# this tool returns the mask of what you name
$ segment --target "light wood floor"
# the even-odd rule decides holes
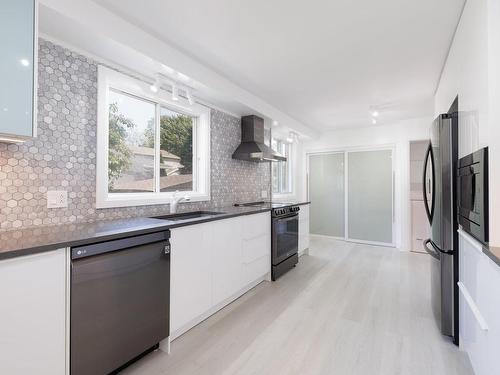
[[[429,256],[422,254],[404,253],[388,248],[353,244],[327,239],[312,239],[310,256],[303,256],[296,268],[274,283],[264,282],[233,303],[173,342],[171,356],[157,350],[123,372],[128,374],[223,375],[235,374],[244,375],[290,374],[381,375],[473,375],[467,356],[440,334],[434,322],[430,306],[429,281]]]

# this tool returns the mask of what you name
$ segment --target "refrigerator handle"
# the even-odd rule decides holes
[[[434,250],[434,246],[431,247],[433,247],[432,251],[431,249],[429,249],[428,245],[430,242],[432,246],[432,244],[430,239],[428,239],[423,242],[423,244],[424,248],[427,253],[436,259],[439,260],[440,258],[439,254]]]
[[[434,208],[434,187],[435,181],[433,159],[432,150],[432,146],[430,141],[428,147],[424,161],[423,176],[423,197],[424,205],[429,222],[432,223],[432,219]],[[432,196],[431,199],[431,207],[429,207],[427,199],[427,194],[428,190],[427,183],[427,168],[429,157],[431,162],[432,184],[431,191]]]

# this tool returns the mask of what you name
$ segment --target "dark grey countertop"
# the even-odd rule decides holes
[[[26,229],[0,232],[0,260],[63,248],[90,244],[130,236],[151,233],[173,228],[229,218],[239,216],[271,211],[269,206],[249,207],[238,207],[228,206],[226,207],[214,207],[205,211],[225,212],[221,214],[199,218],[175,221],[151,218],[135,218],[107,221],[101,221],[90,223],[79,223],[37,227]],[[166,211],[165,215],[170,214]]]
[[[483,246],[483,252],[499,266],[500,266],[500,247],[495,247]]]

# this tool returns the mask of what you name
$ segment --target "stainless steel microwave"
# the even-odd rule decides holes
[[[459,223],[465,231],[484,244],[488,244],[488,228],[489,224],[488,213],[488,148],[486,147],[464,157],[459,160],[458,169],[458,181],[457,185],[458,207],[458,219]]]

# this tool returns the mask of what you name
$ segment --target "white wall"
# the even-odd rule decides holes
[[[487,145],[488,141],[488,51],[487,47],[488,43],[487,11],[486,0],[469,0],[466,4],[450,50],[449,55],[445,64],[435,97],[435,114],[446,113],[457,95],[459,99],[459,155],[463,156]]]
[[[460,116],[459,153],[463,156],[485,146],[489,146],[490,245],[500,246],[500,231],[494,230],[500,226],[500,198],[497,193],[500,188],[500,2],[496,0],[467,0],[435,97],[435,113],[446,111],[454,98],[458,95]],[[497,307],[493,298],[478,298],[484,289],[480,285],[488,276],[484,266],[489,264],[492,271],[498,271],[498,266],[480,252],[481,246],[472,238],[468,242],[461,241],[460,281],[465,285],[474,302],[478,304],[480,313],[485,314],[490,326],[489,332],[481,331],[466,300],[460,295],[460,326],[461,346],[468,353],[476,375],[490,375],[497,364],[496,352],[489,349],[498,347],[498,314],[492,313]],[[488,281],[483,283],[487,288],[497,284]],[[494,290],[488,290],[488,295],[495,295]]]
[[[395,146],[395,183],[396,187],[395,198],[396,229],[395,238],[396,246],[404,251],[410,249],[410,212],[409,189],[409,141],[414,140],[429,139],[429,131],[433,118],[429,117],[408,120],[389,125],[375,126],[363,128],[343,129],[326,132],[318,139],[301,144],[301,172],[298,178],[301,182],[298,190],[300,199],[307,199],[307,189],[306,162],[307,154],[313,152],[372,146],[391,145]]]
[[[494,230],[500,224],[500,199],[494,192],[500,188],[500,85],[500,6],[498,0],[468,0],[466,4],[444,68],[435,97],[435,114],[447,112],[457,94],[459,99],[459,155],[463,156],[475,151],[482,147],[489,146],[490,156],[490,244],[500,245],[500,232]]]

